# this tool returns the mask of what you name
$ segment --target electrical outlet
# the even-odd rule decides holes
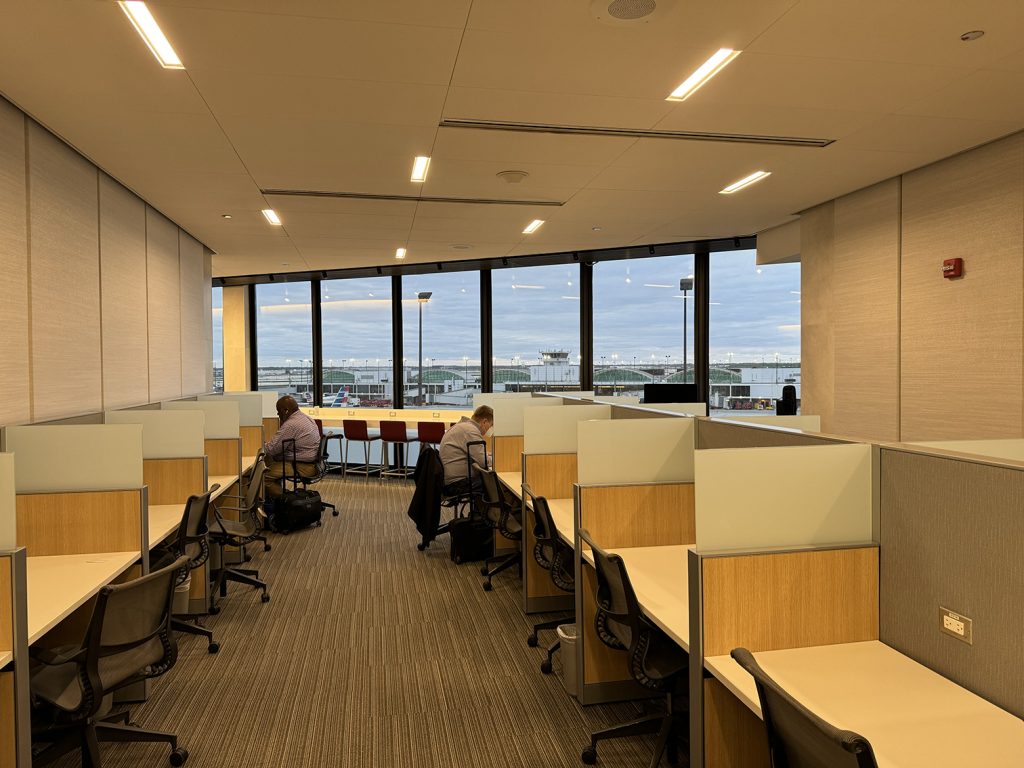
[[[947,634],[970,645],[973,645],[973,621],[967,617],[940,606],[941,618],[941,630]]]

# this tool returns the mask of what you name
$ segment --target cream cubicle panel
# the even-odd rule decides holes
[[[593,396],[592,398],[593,402],[623,405],[637,405],[641,404],[641,398],[638,396],[631,396],[619,395],[605,396]]]
[[[213,401],[178,401],[162,403],[162,409],[169,411],[202,411],[205,415],[204,427],[205,451],[208,458],[208,471],[210,482],[231,483],[237,478],[241,471],[242,457],[240,431],[240,411],[238,402],[230,400],[217,400]],[[231,480],[220,481],[218,478]]]
[[[737,666],[728,656],[733,648],[742,646],[756,652],[878,640],[879,554],[874,538],[877,498],[875,448],[861,444],[829,445],[697,451],[695,458],[696,512],[696,544],[688,552],[691,760],[694,766],[769,765],[763,723],[734,692]]]
[[[262,393],[256,392],[226,392],[222,394],[199,395],[197,402],[205,402],[221,400],[231,400],[239,403],[239,413],[240,432],[243,459],[247,457],[254,459],[265,442],[263,419],[264,399]]]
[[[265,436],[267,439],[276,432],[279,425],[279,421],[276,410],[276,404],[280,397],[280,393],[276,391],[272,391],[260,390],[259,393],[262,399],[262,422]]]
[[[492,460],[495,471],[501,473],[521,473],[524,427],[524,413],[527,408],[556,407],[562,405],[562,399],[558,397],[533,397],[527,394],[514,394],[503,393],[499,396],[489,395],[474,395],[474,408],[483,405],[490,405],[494,411],[494,426],[492,432]]]
[[[772,414],[760,415],[745,413],[737,415],[730,414],[724,415],[716,415],[712,418],[728,421],[735,421],[757,425],[779,427],[798,430],[805,432],[816,433],[820,432],[820,416],[814,415],[802,415],[780,416]]]
[[[704,403],[655,403],[653,404],[643,404],[643,408],[657,411],[682,414],[703,417],[707,416],[707,405]]]
[[[666,414],[661,417],[581,422],[578,426],[578,481],[574,501],[574,516],[567,537],[583,556],[576,559],[576,589],[578,696],[581,703],[590,704],[648,694],[631,679],[626,655],[603,644],[594,631],[596,576],[588,550],[578,538],[578,531],[584,528],[599,545],[625,559],[639,597],[658,603],[685,605],[686,546],[694,542],[694,441],[695,419]],[[685,635],[685,611],[682,618],[668,619],[665,628],[676,636]],[[657,614],[650,617],[657,622],[665,618]]]

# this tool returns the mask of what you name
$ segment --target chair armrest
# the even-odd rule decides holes
[[[60,666],[64,664],[77,662],[85,657],[87,649],[80,647],[74,647],[70,648],[66,646],[50,649],[40,647],[30,646],[30,654],[31,658],[49,666]]]

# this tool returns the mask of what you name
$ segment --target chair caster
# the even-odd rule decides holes
[[[338,510],[335,510],[332,512],[332,516],[337,517],[339,516],[339,512]]]
[[[315,525],[315,527],[319,527],[318,528],[322,526],[322,521],[317,521]]]
[[[420,543],[417,546],[418,551],[422,551],[421,552],[425,550],[426,546],[424,543]]]
[[[527,643],[529,647],[537,647],[538,643],[538,639],[536,634],[530,634],[527,639]]]
[[[211,642],[208,646],[208,653],[215,654],[219,651],[220,647],[219,643],[215,642]]]
[[[493,589],[492,585],[490,581],[482,583],[483,589],[485,592],[489,592]]]
[[[218,605],[212,605],[209,610],[210,615],[216,615],[220,613],[221,609]]]
[[[183,748],[178,748],[173,750],[169,758],[170,765],[175,766],[183,766],[187,760],[189,755],[188,751]]]
[[[546,675],[551,674],[552,670],[552,664],[550,660],[545,660],[541,663],[540,668],[541,672]]]
[[[487,566],[486,565],[481,567],[480,571],[480,575],[483,576],[487,576],[488,570]]]
[[[264,552],[267,552],[271,551],[272,547],[273,546],[268,543],[264,545]]]
[[[597,761],[597,754],[596,749],[592,746],[587,746],[581,754],[581,759],[584,764],[589,765],[594,765]]]
[[[266,603],[270,601],[270,595],[267,593],[263,593],[261,596],[261,602]]]

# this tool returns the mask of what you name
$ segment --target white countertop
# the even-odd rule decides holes
[[[184,503],[168,505],[149,505],[148,510],[148,541],[150,549],[159,544],[165,539],[178,530],[184,513]]]
[[[575,532],[574,501],[571,497],[561,499],[548,499],[548,505],[559,537],[571,546],[575,547]]]

